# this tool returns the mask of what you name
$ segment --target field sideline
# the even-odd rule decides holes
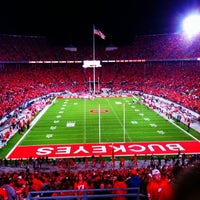
[[[182,153],[190,154],[197,153],[200,148],[198,133],[192,130],[189,132],[182,128],[173,120],[170,121],[163,117],[132,97],[113,97],[111,98],[96,98],[93,100],[89,99],[71,98],[64,98],[58,99],[44,112],[40,114],[33,124],[31,128],[21,139],[15,146],[7,156],[8,159],[47,156],[51,158],[80,157],[91,157],[92,155],[99,156],[99,155],[106,156],[130,156],[135,154],[139,155],[152,154],[177,154],[179,148]]]

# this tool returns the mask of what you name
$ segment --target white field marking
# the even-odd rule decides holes
[[[9,157],[9,156],[19,144],[26,136],[31,130],[38,121],[42,116],[48,109],[50,107],[53,105],[56,99],[54,99],[51,104],[46,106],[36,117],[31,123],[31,126],[30,127],[24,134],[20,139],[14,146],[11,150],[6,156],[6,158]]]
[[[143,113],[139,113],[140,116],[144,116],[144,114]]]
[[[131,121],[132,124],[138,124],[138,122],[136,121]]]
[[[122,102],[115,102],[115,104],[118,104],[116,105],[121,104],[122,104]]]
[[[73,121],[69,121],[66,123],[66,127],[75,127],[75,122]]]
[[[135,96],[132,97],[138,101],[140,99]]]
[[[84,124],[83,130],[84,128],[83,133],[83,142],[86,143],[86,101],[84,101],[84,109],[83,107],[84,111],[83,109],[84,114],[83,118]]]
[[[113,107],[108,100],[107,98],[106,100],[111,108],[115,116],[118,120],[121,126],[123,127],[123,125],[121,121],[113,108]],[[125,132],[126,130],[126,135],[127,135],[129,140],[131,141],[131,138],[130,138],[128,133],[126,129]]]
[[[162,135],[166,133],[162,130],[158,130],[157,133],[162,134]]]
[[[65,110],[65,108],[63,107],[61,107],[61,110]]]
[[[61,115],[57,115],[56,118],[61,118]]]
[[[51,125],[50,130],[55,130],[56,128],[56,126],[52,126]]]
[[[57,113],[62,114],[64,113],[64,111],[60,111]]]
[[[140,110],[139,109],[135,109],[135,112],[139,112]]]
[[[153,127],[157,127],[157,125],[153,123],[151,123],[150,126]]]
[[[78,105],[78,103],[76,102],[74,102],[74,105]]]
[[[185,130],[183,129],[172,121],[168,121],[171,123],[179,129],[192,138],[197,141],[200,142],[197,138],[192,135]]]
[[[46,134],[46,138],[50,138],[53,137],[53,134]]]
[[[131,108],[135,108],[135,106],[131,106]]]
[[[150,118],[144,118],[145,121],[150,121]]]
[[[59,123],[59,120],[54,120],[53,124],[54,123]]]

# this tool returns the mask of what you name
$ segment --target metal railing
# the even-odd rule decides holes
[[[27,200],[38,200],[47,199],[51,200],[70,199],[79,199],[83,200],[96,199],[102,199],[102,200],[106,198],[112,200],[113,198],[120,197],[126,197],[126,199],[137,200],[147,200],[147,196],[142,194],[140,194],[140,189],[139,187],[136,187],[132,188],[121,188],[101,189],[95,189],[75,190],[58,190],[38,191],[30,191],[26,199]],[[117,191],[120,191],[118,190],[123,191],[121,190],[126,190],[125,194],[116,194]],[[52,194],[56,194],[55,196]]]

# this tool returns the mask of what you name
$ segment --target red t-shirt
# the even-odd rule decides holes
[[[165,185],[164,185],[161,191],[159,196],[159,200],[173,200],[174,196],[174,190],[173,183],[169,183]]]
[[[159,200],[159,196],[161,191],[164,186],[165,184],[166,186],[166,181],[162,180],[159,182],[159,183],[153,180],[147,185],[147,193],[150,200]]]
[[[5,189],[0,187],[0,196],[3,200],[7,200],[8,198],[7,193]]]

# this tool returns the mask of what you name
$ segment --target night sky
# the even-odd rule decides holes
[[[106,40],[96,39],[97,42],[104,44],[125,45],[131,43],[136,35],[162,34],[167,33],[172,33],[180,31],[180,25],[183,17],[193,10],[200,11],[200,0],[92,0],[29,0],[23,1],[17,0],[15,1],[8,0],[0,2],[0,34],[35,35],[47,36],[52,43],[63,45],[69,44],[78,45],[90,45],[92,41],[92,28],[94,23],[106,36]]]

